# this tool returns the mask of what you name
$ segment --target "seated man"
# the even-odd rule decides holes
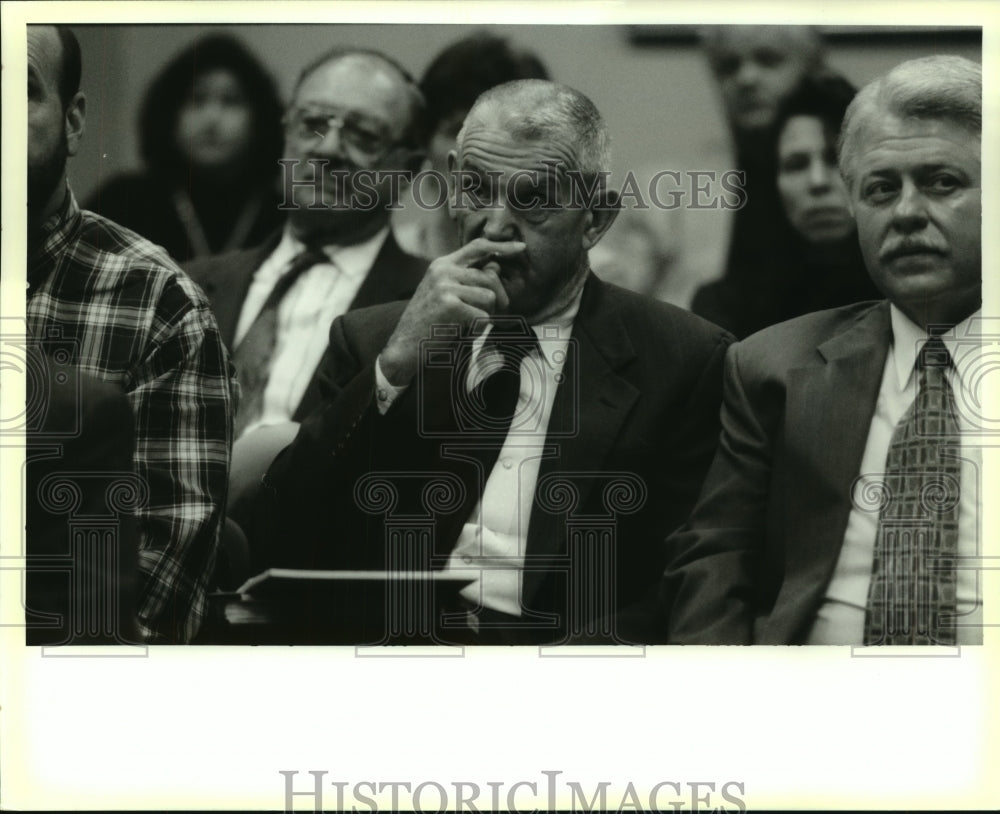
[[[139,529],[138,625],[144,641],[187,642],[194,638],[204,616],[206,591],[216,557],[226,495],[234,407],[228,359],[206,299],[161,249],[132,232],[79,207],[66,182],[66,159],[78,150],[84,130],[85,96],[78,91],[81,71],[80,49],[72,32],[62,27],[28,26],[28,250],[26,319],[28,336],[40,344],[57,339],[65,345],[64,363],[121,388],[131,405],[135,427],[134,473],[149,487],[145,501],[134,509]]]
[[[940,56],[905,62],[864,88],[849,106],[841,132],[839,157],[868,273],[887,300],[813,313],[767,329],[731,347],[726,364],[720,448],[688,526],[670,540],[678,554],[666,574],[663,588],[671,643],[855,644],[948,644],[981,642],[981,611],[977,599],[978,451],[969,435],[977,430],[970,409],[978,347],[976,322],[981,303],[981,67],[961,58]]]
[[[320,403],[318,373],[326,356],[330,323],[345,311],[411,296],[426,269],[426,261],[407,254],[397,244],[389,225],[391,207],[395,206],[402,175],[419,167],[422,157],[424,100],[411,77],[394,61],[379,52],[336,48],[320,56],[302,69],[284,119],[285,141],[283,162],[286,228],[259,247],[191,261],[185,268],[206,293],[225,343],[231,351],[242,393],[235,424],[228,513],[248,534],[250,566],[245,573],[227,566],[221,577],[224,587],[234,588],[259,568],[260,541],[255,518],[261,477],[276,454],[294,438],[298,423]]]
[[[389,219],[404,174],[420,166],[424,101],[411,77],[391,59],[379,52],[334,49],[308,64],[299,76],[285,119],[284,178],[287,221],[284,230],[260,247],[192,261],[185,268],[208,296],[224,341],[231,350],[242,392],[234,433],[237,440],[260,427],[301,420],[320,402],[316,373],[325,354],[332,319],[349,310],[411,296],[422,276],[427,262],[402,252],[391,233]]]
[[[500,85],[482,94],[469,113],[449,161],[456,185],[451,203],[464,246],[432,263],[412,300],[348,313],[334,322],[324,402],[268,471],[267,481],[277,498],[284,535],[271,563],[320,567],[440,569],[469,577],[453,614],[465,620],[457,639],[479,643],[558,642],[579,634],[653,586],[666,557],[663,536],[686,517],[715,447],[722,360],[731,337],[716,327],[674,307],[604,284],[589,271],[588,250],[600,240],[618,212],[614,194],[604,188],[609,163],[608,130],[592,102],[574,89],[542,80],[522,80]]]

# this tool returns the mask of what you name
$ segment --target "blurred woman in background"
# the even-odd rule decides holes
[[[859,247],[855,223],[848,208],[848,192],[837,166],[836,141],[846,110],[857,90],[841,76],[825,74],[807,79],[782,106],[775,123],[776,143],[776,185],[787,229],[787,260],[775,269],[762,269],[756,284],[738,289],[724,280],[705,286],[699,293],[703,303],[711,302],[711,315],[704,309],[698,312],[742,338],[765,327],[810,312],[882,297],[867,275]]]
[[[800,91],[790,99],[779,120],[777,185],[785,216],[797,237],[798,258],[796,267],[789,270],[785,289],[776,300],[783,311],[776,316],[782,320],[810,312],[881,297],[867,273],[860,250],[855,222],[848,208],[848,191],[839,171],[836,153],[836,142],[846,110],[857,90],[840,76],[830,75],[807,81]]]
[[[281,225],[277,161],[282,149],[281,105],[273,79],[242,44],[228,35],[208,35],[182,52],[154,80],[143,104],[139,120],[140,148],[146,172],[113,178],[87,202],[86,207],[119,222],[165,248],[178,261],[258,244]]]

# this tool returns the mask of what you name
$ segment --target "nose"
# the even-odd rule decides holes
[[[823,193],[830,189],[832,181],[832,169],[823,158],[816,157],[811,160],[808,171],[808,181],[810,191],[814,193]]]
[[[915,183],[909,179],[905,179],[893,209],[892,222],[896,229],[904,233],[908,233],[920,230],[927,224],[928,220],[925,197]]]
[[[736,73],[736,79],[739,86],[746,88],[754,86],[759,81],[759,70],[755,61],[751,59],[746,59],[741,62],[738,70]]]
[[[483,236],[487,239],[500,242],[515,240],[519,238],[518,226],[509,202],[501,195],[488,206],[480,211],[484,219],[483,230]]]
[[[331,120],[327,124],[326,133],[313,144],[311,152],[315,155],[321,157],[343,157],[344,153],[344,147],[342,139],[340,122]]]

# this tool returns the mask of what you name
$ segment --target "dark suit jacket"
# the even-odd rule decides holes
[[[546,436],[552,454],[541,462],[527,539],[522,605],[527,611],[559,619],[553,640],[566,632],[566,587],[581,575],[569,561],[568,539],[580,530],[614,534],[612,564],[598,566],[598,579],[614,573],[612,606],[629,603],[656,584],[666,562],[664,536],[686,518],[717,443],[722,360],[731,337],[717,327],[679,309],[601,282],[592,275],[586,284],[567,353],[563,384],[559,384]],[[396,303],[349,313],[336,320],[331,331],[332,366],[328,369],[323,406],[305,421],[295,442],[276,459],[265,480],[275,493],[287,529],[282,550],[273,552],[273,564],[327,567],[385,567],[385,534],[389,524],[432,516],[434,536],[429,559],[417,567],[443,567],[469,509],[447,505],[449,490],[469,481],[471,462],[450,457],[447,448],[469,439],[454,427],[453,366],[428,367],[383,417],[375,405],[374,363],[405,307]],[[591,620],[612,610],[587,594],[581,616]],[[397,497],[394,506],[379,507],[379,480]]]
[[[192,261],[184,265],[184,269],[205,292],[208,297],[224,343],[232,352],[234,338],[241,311],[255,272],[279,244],[282,235],[279,231],[269,240],[256,248],[238,251]],[[427,264],[425,260],[403,253],[390,231],[373,264],[350,306],[350,310],[410,297],[421,280]],[[292,418],[299,422],[321,402],[318,381],[314,374]],[[322,370],[329,362],[325,356],[316,370]]]
[[[688,526],[670,540],[677,555],[664,577],[665,601],[672,601],[669,640],[673,643],[732,644],[796,644],[806,637],[837,563],[851,507],[851,486],[858,475],[891,338],[888,302],[866,303],[811,314],[771,327],[731,347],[726,360],[720,446]]]

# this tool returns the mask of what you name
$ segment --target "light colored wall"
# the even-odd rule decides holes
[[[631,169],[706,169],[727,167],[729,146],[720,106],[704,60],[695,46],[633,47],[626,26],[341,25],[304,25],[121,25],[76,27],[84,55],[84,88],[89,97],[88,132],[84,147],[71,166],[71,177],[79,198],[84,198],[111,175],[139,166],[135,122],[141,98],[153,77],[178,50],[208,31],[227,30],[243,39],[272,71],[286,97],[301,65],[338,43],[378,48],[394,56],[418,77],[439,49],[474,30],[487,28],[541,54],[554,77],[589,94],[610,124],[614,143],[616,174]],[[675,284],[686,291],[696,282],[718,274],[728,228],[728,213],[705,210],[676,213],[665,226],[684,258]],[[833,44],[828,63],[859,85],[906,59],[932,52],[954,53],[980,60],[978,47]]]

